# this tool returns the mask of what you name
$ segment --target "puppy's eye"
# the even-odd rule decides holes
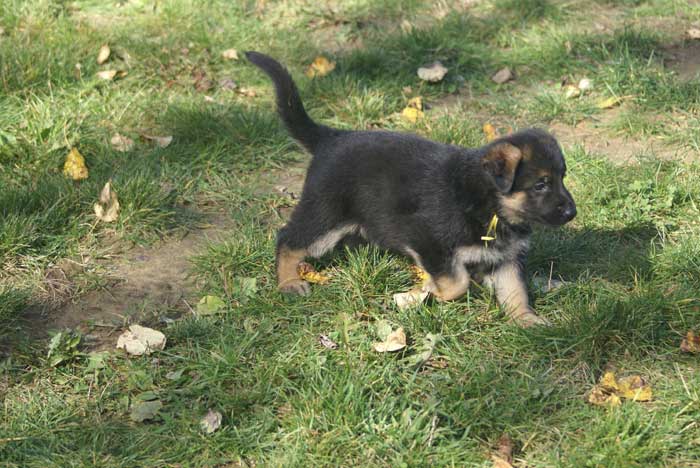
[[[542,191],[546,190],[548,187],[548,179],[545,178],[537,182],[533,187],[534,190],[539,192]]]

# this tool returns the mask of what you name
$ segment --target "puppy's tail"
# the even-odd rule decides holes
[[[326,135],[332,133],[332,129],[315,123],[306,113],[296,86],[287,70],[278,62],[269,56],[249,50],[245,54],[249,61],[258,67],[272,79],[276,92],[277,110],[286,127],[292,136],[312,153]]]

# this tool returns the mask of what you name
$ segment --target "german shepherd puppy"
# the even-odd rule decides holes
[[[427,289],[439,300],[452,300],[466,294],[471,278],[481,278],[495,289],[497,299],[510,318],[523,326],[547,323],[529,307],[524,268],[532,222],[558,227],[573,219],[577,213],[574,200],[563,184],[566,168],[562,152],[556,140],[544,130],[528,129],[496,140],[480,148],[468,149],[428,140],[415,135],[381,131],[348,131],[335,129],[315,123],[306,113],[294,82],[284,67],[272,58],[256,52],[246,52],[247,58],[271,78],[275,87],[278,112],[290,134],[313,155],[300,200],[287,224],[280,231],[277,238],[276,261],[278,289],[287,293],[308,294],[310,285],[297,274],[297,265],[307,257],[319,257],[332,249],[347,235],[357,235],[382,248],[408,255],[431,276]]]

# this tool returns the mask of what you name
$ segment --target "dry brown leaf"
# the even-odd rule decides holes
[[[89,174],[86,166],[84,157],[80,153],[77,148],[73,147],[70,151],[66,158],[63,169],[63,174],[74,180],[82,180],[87,178]]]
[[[622,103],[623,99],[622,97],[614,96],[601,100],[596,103],[596,107],[600,109],[608,109],[616,106]]]
[[[690,39],[696,40],[700,39],[700,28],[691,28],[687,30],[687,34]]]
[[[422,80],[430,82],[438,82],[442,80],[448,71],[448,70],[440,61],[436,61],[431,64],[427,66],[418,68],[417,73],[418,77]]]
[[[397,293],[393,295],[393,299],[399,309],[402,310],[420,305],[427,297],[430,293],[426,291],[417,290],[413,290],[403,293]]]
[[[499,136],[498,132],[494,126],[490,123],[485,123],[482,128],[483,131],[487,142],[490,142],[498,138]]]
[[[700,353],[700,335],[696,335],[693,331],[688,331],[685,338],[682,341],[680,347],[681,351],[688,353]]]
[[[383,342],[378,342],[373,345],[375,351],[382,353],[389,352],[393,352],[398,351],[406,347],[406,336],[402,327],[390,333]]]
[[[307,77],[312,78],[321,77],[325,76],[331,72],[335,69],[336,64],[323,56],[317,56],[307,69],[305,73]]]
[[[317,284],[326,284],[330,279],[330,277],[321,273],[317,272],[312,265],[306,262],[300,262],[297,268],[297,274],[304,280],[310,283]]]
[[[513,442],[507,434],[503,434],[499,439],[498,444],[498,448],[496,453],[492,455],[493,468],[513,468],[512,463],[513,459],[512,456],[513,446]]]
[[[147,140],[151,141],[157,144],[160,148],[165,148],[170,145],[171,141],[172,143],[173,137],[171,136],[154,136],[143,134],[142,133],[142,137]]]
[[[498,84],[502,84],[507,82],[513,79],[513,73],[509,67],[504,67],[493,75],[491,80]]]
[[[321,334],[318,338],[321,345],[328,349],[337,349],[339,345],[332,340],[326,335]]]
[[[112,222],[117,220],[118,218],[120,206],[116,193],[111,188],[111,181],[108,181],[101,191],[98,202],[94,204],[93,209],[98,219],[104,222]]]
[[[652,390],[650,386],[646,384],[645,380],[641,376],[636,375],[619,378],[618,383],[620,390],[618,394],[622,397],[634,401],[643,401],[641,402],[651,401],[652,397]]]
[[[131,150],[134,145],[134,141],[131,139],[118,133],[114,134],[110,141],[111,144],[114,149],[120,152],[127,152]]]
[[[224,50],[221,55],[224,59],[229,60],[238,60],[239,58],[238,53],[236,49],[231,48],[231,49]]]
[[[237,88],[237,85],[233,79],[229,78],[223,78],[218,81],[219,88],[223,89],[232,90]]]

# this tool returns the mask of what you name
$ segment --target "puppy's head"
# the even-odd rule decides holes
[[[492,180],[497,190],[500,206],[500,213],[509,223],[518,224],[536,222],[553,226],[563,225],[576,217],[576,206],[571,195],[564,185],[566,167],[563,155],[557,141],[547,132],[537,129],[529,129],[494,141],[486,147],[486,152],[482,159],[482,167]]]

